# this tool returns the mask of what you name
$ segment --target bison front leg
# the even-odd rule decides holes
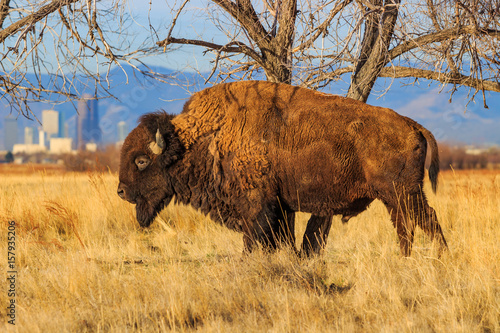
[[[279,212],[277,212],[277,221],[273,230],[274,237],[276,241],[276,244],[278,247],[283,246],[291,248],[295,251],[295,245],[296,241],[295,232],[295,212],[290,210],[282,210]]]
[[[323,216],[311,215],[306,227],[301,248],[301,256],[310,256],[314,254],[319,254],[326,246],[327,238],[331,227],[332,221],[332,216]]]
[[[262,246],[265,251],[272,251],[276,250],[281,239],[280,237],[281,229],[275,225],[275,218],[267,214],[262,214],[260,216],[248,219],[248,222],[244,222],[243,234],[244,250],[245,253],[251,253],[256,247],[259,242]]]
[[[251,252],[259,242],[266,251],[273,251],[283,246],[292,247],[295,251],[295,216],[294,212],[284,208],[280,205],[278,200],[252,200],[246,205],[242,205],[241,208],[248,207],[248,209],[243,209],[239,212],[244,218],[244,228],[243,226],[245,252]]]
[[[257,233],[259,242],[261,243],[265,250],[273,251],[283,247],[289,247],[295,251],[295,213],[292,211],[283,211],[281,207],[277,207],[273,204],[271,204],[267,207],[266,207],[257,219],[257,224],[258,228]]]
[[[256,241],[254,236],[251,230],[244,230],[243,233],[243,246],[244,244],[243,252],[244,254],[248,254],[252,252],[255,248],[256,244]]]

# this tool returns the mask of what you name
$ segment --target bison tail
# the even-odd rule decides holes
[[[420,131],[425,138],[431,150],[431,161],[430,166],[428,171],[429,175],[429,178],[431,182],[433,192],[436,193],[437,187],[438,175],[440,170],[439,163],[439,157],[438,146],[434,136],[431,132],[410,118],[405,117],[408,121]]]
[[[426,130],[428,135],[424,134],[424,135],[430,146],[432,151],[431,154],[431,163],[429,169],[429,177],[432,185],[432,189],[434,193],[436,192],[437,188],[437,184],[438,174],[440,170],[439,163],[439,156],[437,143],[434,137],[430,131]]]
[[[439,155],[437,143],[433,135],[430,131],[426,129],[422,126],[420,126],[420,132],[422,133],[430,147],[431,151],[431,161],[430,166],[428,171],[429,173],[429,178],[431,182],[433,192],[436,193],[437,187],[438,174],[440,170],[439,163]]]

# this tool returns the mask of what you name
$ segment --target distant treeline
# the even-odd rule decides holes
[[[116,172],[119,170],[120,154],[120,148],[116,147],[116,145],[107,145],[104,149],[94,152],[84,151],[80,151],[75,154],[66,154],[61,157],[67,170],[79,172],[84,171],[107,171]]]
[[[500,147],[482,148],[475,148],[468,146],[444,144],[439,144],[440,166],[442,170],[450,169],[452,168],[456,170],[463,169],[500,169]]]
[[[71,153],[60,154],[40,153],[33,154],[19,153],[14,155],[13,163],[34,164],[53,164],[62,165],[66,171],[80,172],[97,171],[107,172],[105,171],[117,172],[119,168],[120,148],[113,145],[109,145],[101,149],[97,150],[96,152],[86,151],[79,151]],[[11,161],[11,159],[7,160],[4,156],[0,156],[0,163],[7,163]]]

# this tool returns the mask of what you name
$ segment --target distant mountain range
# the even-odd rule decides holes
[[[439,93],[439,86],[425,84],[403,87],[400,81],[395,81],[383,97],[377,98],[377,93],[373,94],[367,103],[391,108],[414,119],[432,131],[438,140],[480,145],[489,144],[500,145],[500,93],[487,93],[488,110],[482,107],[482,98],[478,97],[478,103],[470,103],[465,114],[467,90],[461,89],[455,94],[452,103],[448,103],[449,95],[445,92]],[[144,79],[141,75],[135,74],[131,67],[123,66],[123,69],[114,67],[109,76],[110,85],[109,92],[117,98],[100,99],[98,105],[100,117],[100,125],[105,143],[117,142],[117,123],[125,120],[129,131],[136,126],[138,117],[142,114],[162,109],[170,113],[180,113],[183,105],[192,93],[205,88],[203,80],[197,73],[177,73],[167,68],[155,68],[156,72],[162,73],[166,77],[177,75],[185,86],[173,85],[159,82],[152,79]],[[42,103],[31,103],[34,113],[41,119],[42,110],[53,109],[63,113],[70,137],[75,137],[77,113],[76,102],[62,104],[54,106]],[[19,131],[19,142],[23,142],[24,127],[39,127],[38,123],[26,119],[20,115],[18,119]],[[10,111],[9,106],[0,104],[0,150],[3,149],[4,132],[3,128],[4,118]],[[324,92],[343,94],[347,85],[334,83],[332,87]],[[389,81],[378,80],[375,89],[382,91],[384,82]]]

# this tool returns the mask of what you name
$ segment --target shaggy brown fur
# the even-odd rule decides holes
[[[137,219],[141,226],[148,226],[160,210],[175,196],[178,202],[191,205],[231,228],[243,232],[246,250],[251,250],[257,241],[268,248],[275,248],[281,242],[294,243],[294,212],[301,211],[313,213],[304,236],[305,252],[313,252],[324,246],[331,222],[329,216],[342,214],[344,222],[366,209],[374,199],[380,199],[386,206],[399,235],[401,251],[406,256],[410,255],[415,225],[419,225],[430,237],[437,239],[442,248],[446,248],[446,242],[434,211],[428,204],[422,189],[424,166],[428,142],[432,151],[429,174],[434,190],[437,182],[438,156],[436,141],[430,132],[412,120],[385,108],[375,107],[354,100],[281,84],[253,81],[217,85],[194,94],[185,105],[182,113],[175,117],[162,112],[143,116],[138,127],[133,130],[125,140],[121,154],[119,196],[137,205]],[[157,155],[148,148],[158,128],[166,143],[162,153]]]

